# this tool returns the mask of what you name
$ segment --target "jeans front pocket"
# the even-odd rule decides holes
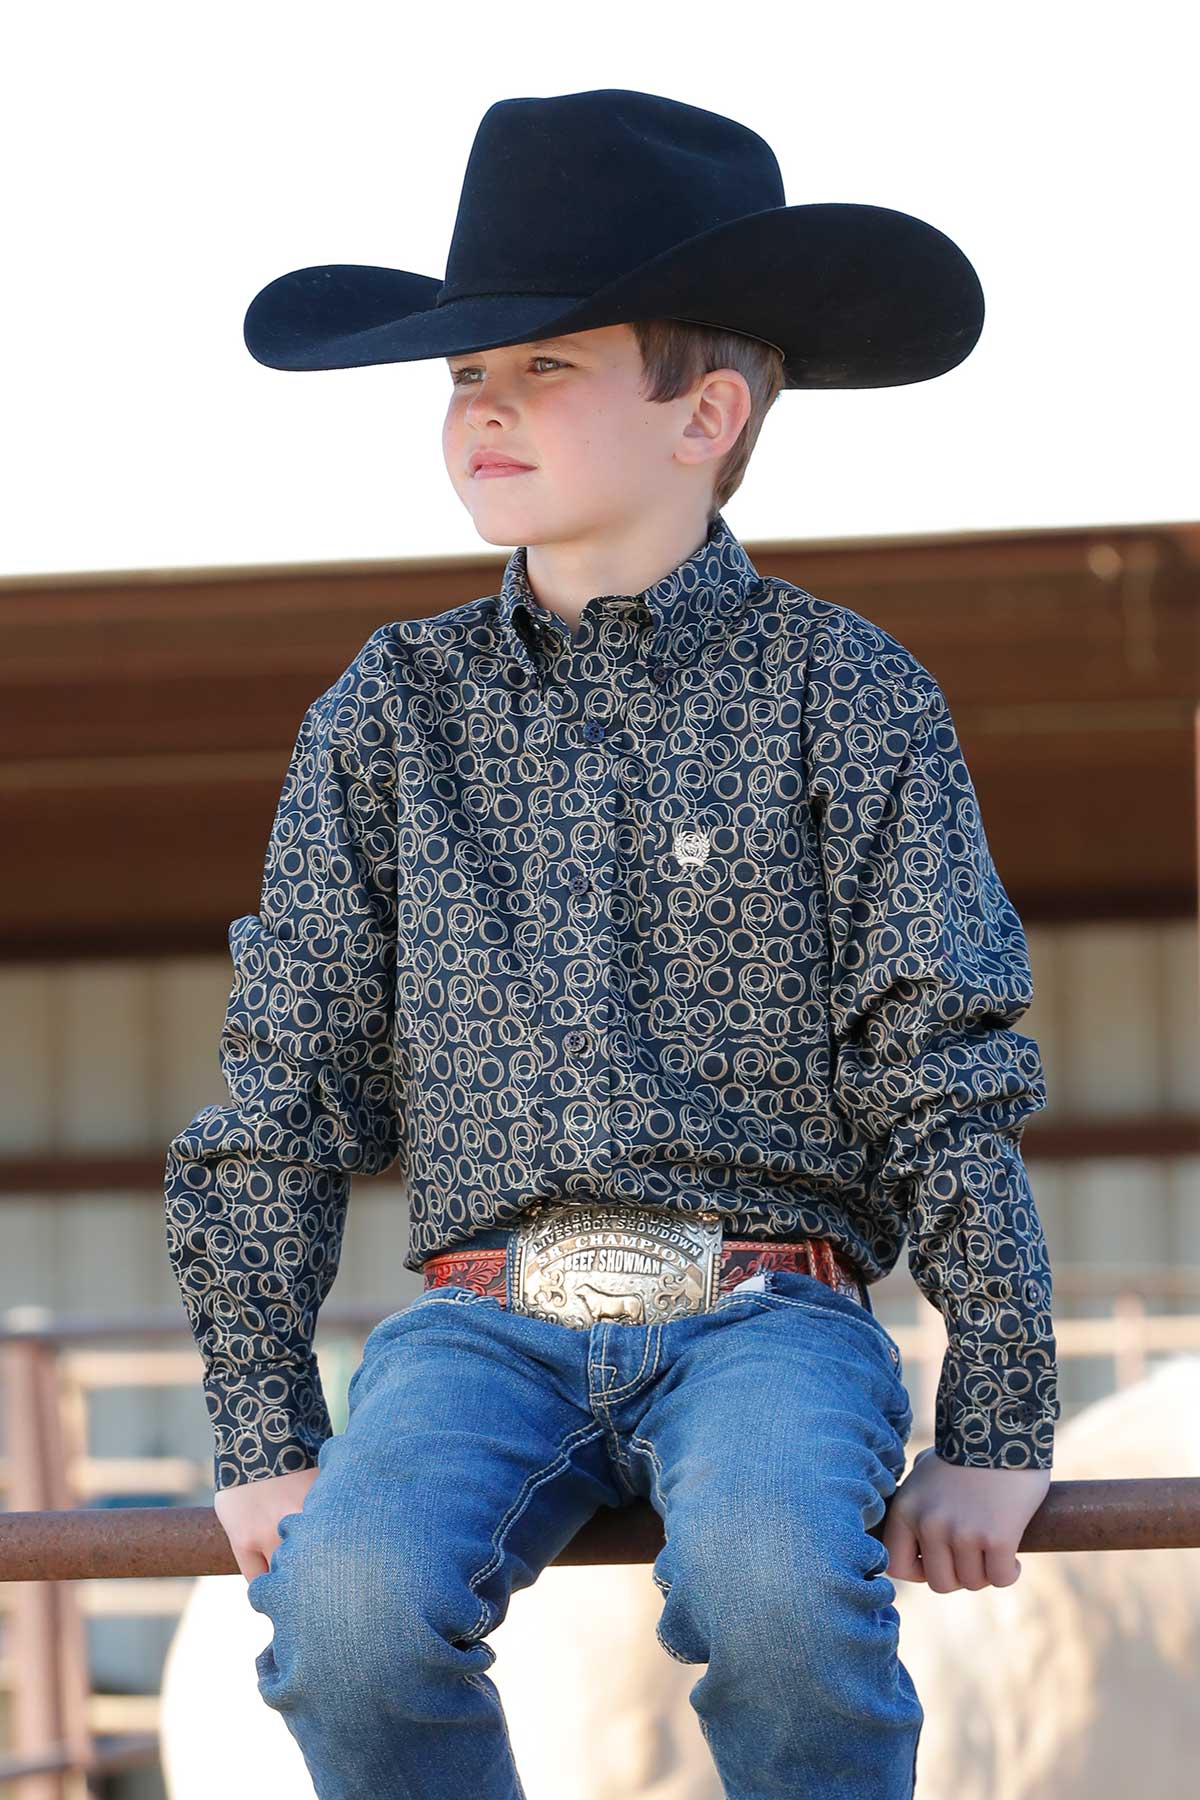
[[[467,1305],[488,1301],[497,1304],[496,1296],[480,1293],[473,1289],[455,1284],[444,1284],[421,1290],[401,1307],[378,1322],[368,1335],[363,1345],[360,1362],[351,1377],[347,1390],[347,1403],[352,1404],[358,1387],[375,1359],[393,1337],[417,1314],[425,1314],[432,1306]]]
[[[382,1333],[419,1310],[434,1304],[470,1304],[496,1298],[492,1295],[482,1293],[461,1284],[445,1283],[422,1289],[394,1313],[388,1315],[374,1328],[367,1343],[378,1333]]]
[[[439,1302],[470,1305],[489,1302],[499,1305],[499,1296],[456,1284],[446,1283],[424,1290],[403,1310],[407,1312],[426,1304]]]
[[[766,1271],[767,1298],[785,1306],[799,1306],[816,1311],[831,1312],[866,1334],[889,1374],[903,1387],[901,1351],[886,1328],[872,1311],[850,1295],[842,1293],[818,1278],[797,1270],[771,1268]]]

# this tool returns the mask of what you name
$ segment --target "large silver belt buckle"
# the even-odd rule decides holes
[[[720,1214],[682,1215],[626,1204],[539,1204],[515,1226],[514,1310],[581,1329],[605,1321],[642,1325],[710,1309],[717,1293],[721,1269],[722,1228]]]

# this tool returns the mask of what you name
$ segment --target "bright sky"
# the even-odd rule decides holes
[[[760,132],[776,150],[788,204],[850,199],[918,214],[960,243],[981,276],[988,313],[977,349],[947,377],[893,390],[784,393],[768,418],[746,480],[725,513],[741,538],[849,536],[1196,518],[1198,404],[1194,78],[1200,40],[1189,0],[1006,0],[1006,4],[645,4],[412,7],[370,0],[209,0],[203,7],[154,0],[43,0],[6,10],[1,42],[3,419],[0,441],[0,574],[488,553],[451,486],[439,444],[450,379],[442,360],[300,374],[262,368],[242,345],[243,313],[258,288],[289,269],[328,261],[374,263],[442,278],[469,150],[481,116],[497,98],[637,87],[726,113]]]

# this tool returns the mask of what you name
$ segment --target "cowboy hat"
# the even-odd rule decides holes
[[[644,319],[669,317],[760,338],[782,352],[785,388],[867,388],[920,382],[950,371],[970,353],[982,329],[984,296],[973,266],[950,238],[920,219],[885,207],[843,201],[786,205],[778,162],[765,139],[738,122],[693,105],[637,90],[599,89],[557,96],[503,99],[485,112],[470,150],[444,279],[386,267],[338,263],[294,269],[261,288],[244,315],[244,343],[259,363],[285,370],[332,369],[445,357]]]

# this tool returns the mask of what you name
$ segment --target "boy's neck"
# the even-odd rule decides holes
[[[709,525],[706,511],[697,517],[689,512],[685,517],[638,519],[625,532],[608,530],[594,538],[526,545],[526,576],[537,600],[566,623],[574,639],[585,607],[592,598],[607,594],[637,595],[654,585],[699,549],[707,537]]]

